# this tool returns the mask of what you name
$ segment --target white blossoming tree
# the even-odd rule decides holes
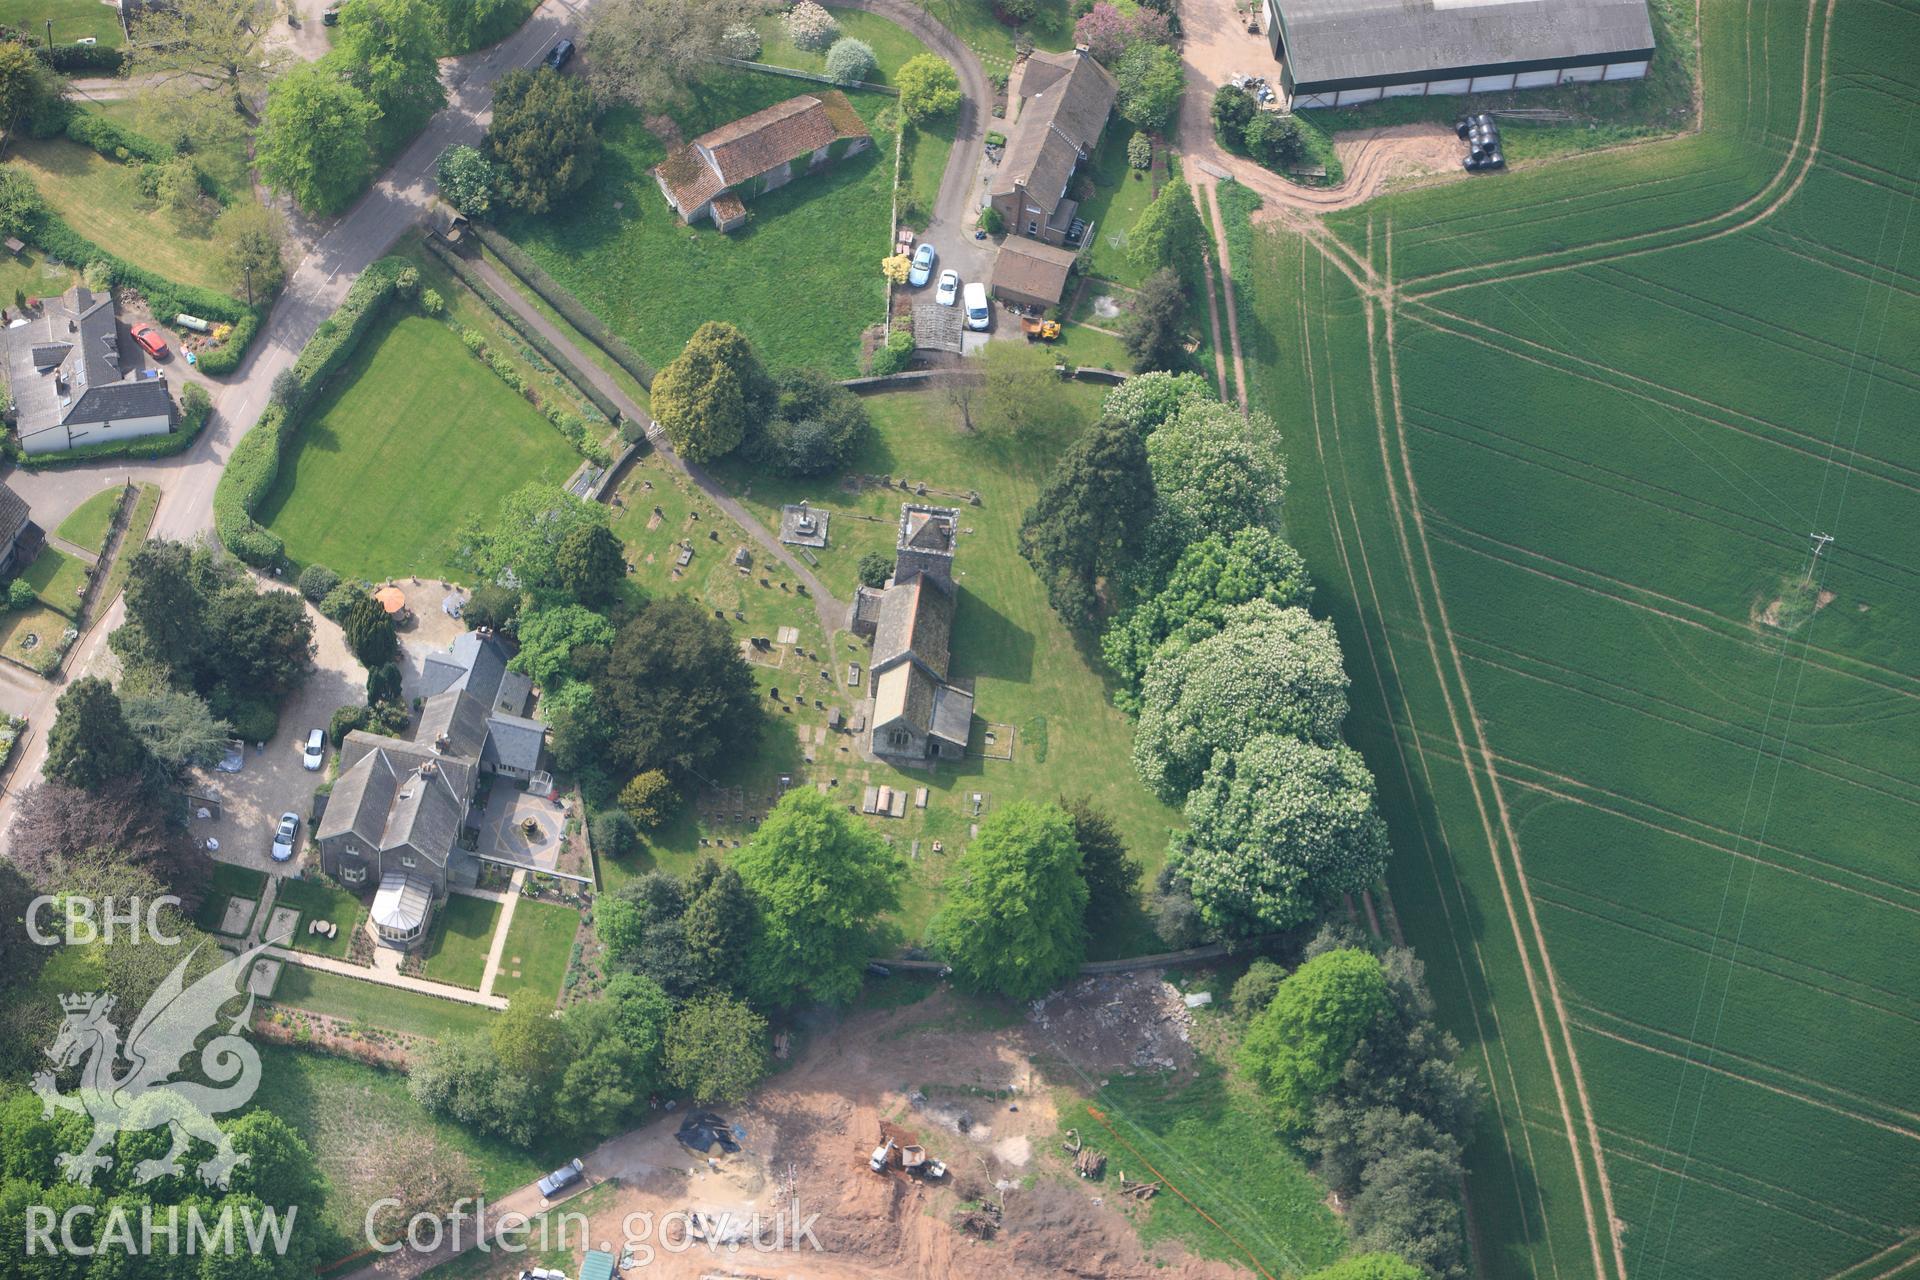
[[[1278,429],[1271,418],[1259,411],[1243,417],[1236,408],[1214,401],[1189,400],[1147,437],[1147,449],[1159,497],[1159,516],[1163,536],[1176,546],[1185,546],[1211,533],[1228,533],[1249,525],[1271,526],[1276,522],[1286,489],[1286,468]]]
[[[1189,829],[1177,839],[1169,860],[1173,871],[1187,883],[1204,921],[1223,938],[1242,938],[1295,926],[1312,919],[1328,902],[1367,886],[1384,870],[1390,851],[1387,830],[1375,807],[1374,781],[1360,754],[1343,744],[1322,748],[1289,736],[1268,734],[1253,739],[1237,752],[1219,754],[1185,805]]]
[[[822,52],[828,49],[839,35],[839,29],[833,16],[821,5],[811,0],[799,0],[785,15],[784,21],[788,36],[797,47],[810,52]]]

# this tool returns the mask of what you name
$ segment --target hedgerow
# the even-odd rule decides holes
[[[488,228],[475,227],[478,236],[509,270],[580,332],[601,349],[644,387],[651,388],[655,372],[625,341],[611,332],[599,318],[588,311],[516,245]]]

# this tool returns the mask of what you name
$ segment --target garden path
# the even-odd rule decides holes
[[[517,869],[513,872],[508,892],[498,896],[502,906],[483,971],[479,992],[484,997],[491,997],[503,956],[508,935],[526,877],[526,871]]]

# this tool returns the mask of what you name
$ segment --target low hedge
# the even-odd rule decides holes
[[[576,390],[605,416],[610,424],[619,424],[622,416],[619,408],[586,377],[580,369],[474,272],[469,264],[437,242],[430,239],[424,243],[445,266],[524,340],[557,368]]]
[[[145,296],[157,321],[171,326],[175,314],[186,313],[233,325],[233,332],[222,346],[197,354],[197,368],[214,377],[232,372],[237,367],[262,318],[262,308],[248,306],[228,296],[209,289],[179,285],[108,252],[71,229],[54,211],[43,207],[27,238],[53,259],[84,269],[93,262],[107,263],[113,284],[137,290]]]
[[[126,57],[122,48],[97,43],[93,44],[65,43],[48,48],[40,45],[35,48],[36,55],[54,70],[62,73],[95,72],[110,75],[119,73],[125,65]]]
[[[271,403],[255,425],[238,440],[219,479],[212,504],[216,535],[229,552],[254,567],[278,575],[286,566],[284,541],[252,518],[273,488],[283,455],[301,427],[300,405],[350,358],[368,329],[400,291],[407,276],[417,284],[417,272],[401,259],[386,257],[368,267],[353,284],[335,315],[322,322],[291,368],[295,385],[294,404]]]
[[[515,275],[575,328],[593,342],[644,387],[651,388],[655,371],[631,349],[626,342],[611,332],[601,320],[583,307],[527,255],[509,240],[488,228],[475,225],[473,229],[484,243]]]

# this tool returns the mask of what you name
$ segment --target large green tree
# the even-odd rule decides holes
[[[1034,505],[1025,514],[1018,534],[1021,553],[1046,585],[1050,603],[1068,625],[1077,629],[1090,627],[1098,617],[1101,584],[1115,576],[1139,552],[1153,516],[1154,482],[1141,436],[1124,424],[1104,417],[1078,436],[1060,457]]]
[[[1141,40],[1128,47],[1112,70],[1118,92],[1116,110],[1122,118],[1145,130],[1162,133],[1170,126],[1179,107],[1184,88],[1184,72],[1179,52],[1167,46]]]
[[[440,196],[462,213],[474,217],[484,216],[491,206],[495,177],[492,165],[476,147],[458,143],[443,153],[436,165],[436,180]]]
[[[669,1024],[665,1039],[665,1061],[670,1081],[699,1102],[738,1103],[765,1074],[768,1066],[767,1021],[742,1001],[717,993],[696,998],[681,1006]]]
[[[205,700],[190,691],[176,689],[155,680],[136,685],[130,680],[121,690],[121,703],[126,725],[151,758],[173,775],[192,766],[210,766],[221,758],[231,734],[231,727],[213,715]]]
[[[1187,292],[1180,275],[1171,267],[1161,267],[1146,278],[1136,292],[1121,323],[1121,338],[1136,371],[1166,371],[1174,368],[1185,359]]]
[[[745,439],[750,429],[769,418],[777,406],[777,389],[744,334],[729,322],[706,321],[694,332],[679,357],[658,372],[650,390],[650,409],[680,455],[695,463],[709,461],[732,452]]]
[[[626,572],[624,550],[619,540],[603,522],[582,522],[569,530],[555,549],[554,564],[555,583],[559,590],[584,606],[600,606],[613,599]]]
[[[329,214],[340,212],[362,191],[374,157],[370,135],[380,116],[379,108],[364,93],[324,62],[297,65],[272,84],[257,141],[256,157],[263,179],[276,190],[288,193],[308,213]]]
[[[1266,735],[1249,740],[1239,751],[1221,751],[1185,803],[1188,830],[1177,837],[1169,865],[1188,885],[1203,918],[1214,931],[1232,939],[1287,929],[1309,921],[1344,894],[1362,890],[1382,873],[1391,854],[1385,825],[1375,809],[1373,778],[1358,753],[1343,744],[1320,748],[1289,736]]]
[[[1175,802],[1193,788],[1218,751],[1234,751],[1259,733],[1295,734],[1320,745],[1335,742],[1347,709],[1347,679],[1333,627],[1298,608],[1280,609],[1262,599],[1234,607],[1218,632],[1192,644],[1171,643],[1162,647],[1148,667],[1132,754],[1140,776],[1164,798]]]
[[[1362,949],[1338,949],[1310,959],[1282,982],[1271,1004],[1252,1019],[1239,1053],[1241,1065],[1269,1098],[1280,1126],[1291,1133],[1306,1128],[1317,1100],[1334,1086],[1350,1053],[1369,1027],[1389,1009],[1386,987],[1378,959]]]
[[[376,149],[384,154],[413,134],[445,101],[437,59],[441,38],[439,14],[431,0],[347,0],[339,15],[331,58],[341,60],[349,80],[380,110],[375,130]]]
[[[707,858],[698,863],[689,879],[687,907],[681,919],[688,959],[705,985],[729,989],[743,983],[757,926],[757,905],[737,867]]]
[[[509,205],[532,215],[546,212],[585,183],[597,163],[600,141],[593,125],[597,112],[586,81],[543,67],[536,71],[516,70],[505,73],[495,85],[492,120],[481,149],[494,169],[498,193]]]
[[[745,968],[745,988],[759,1005],[782,1006],[804,999],[843,1004],[857,994],[864,961],[871,952],[871,933],[878,916],[898,906],[898,888],[907,873],[903,857],[870,828],[851,817],[844,807],[810,787],[799,787],[784,794],[746,846],[731,860],[754,903],[757,921]]]
[[[1276,531],[1253,525],[1227,535],[1211,534],[1185,548],[1163,588],[1116,616],[1104,630],[1102,655],[1121,683],[1114,702],[1129,713],[1139,711],[1139,687],[1154,655],[1171,639],[1190,644],[1217,633],[1234,607],[1261,599],[1281,608],[1308,605],[1311,600],[1311,580],[1303,559]]]
[[[1202,255],[1209,250],[1208,237],[1194,204],[1192,193],[1184,180],[1174,179],[1164,186],[1137,218],[1128,236],[1127,250],[1130,261],[1146,272],[1168,267],[1192,280],[1198,272]]]
[[[533,481],[513,491],[496,511],[473,517],[459,530],[457,557],[487,583],[509,583],[514,589],[533,594],[567,594],[560,565],[561,547],[581,528],[606,525],[610,517],[606,507],[577,498],[556,483]]]
[[[45,110],[50,99],[56,100],[64,94],[64,81],[41,62],[29,45],[11,40],[0,44],[0,154],[19,127]]]
[[[613,643],[617,633],[613,623],[602,615],[580,605],[569,604],[528,611],[518,622],[520,648],[511,661],[511,668],[524,673],[544,689],[572,673],[575,650],[590,646],[603,650]]]
[[[391,616],[380,602],[370,594],[360,593],[352,602],[341,621],[344,637],[350,650],[363,666],[373,668],[392,661],[398,651],[398,636]]]
[[[245,201],[236,203],[220,215],[214,226],[214,237],[220,256],[220,264],[230,287],[244,295],[251,304],[254,299],[270,296],[280,285],[285,275],[284,247],[286,237],[284,216],[275,208]]]
[[[686,99],[720,53],[722,38],[730,27],[752,23],[762,10],[749,0],[599,0],[588,15],[583,39],[589,76],[604,95],[652,110]]]
[[[918,124],[950,114],[958,108],[962,96],[956,72],[951,64],[933,53],[921,53],[907,60],[894,72],[893,81],[898,90],[901,109],[909,121]]]
[[[762,721],[757,687],[729,629],[686,597],[677,595],[645,600],[625,620],[601,670],[592,677],[596,705],[607,730],[608,773],[625,778],[651,768],[662,768],[682,777],[699,775],[755,741]]]
[[[88,675],[75,681],[58,697],[55,724],[49,729],[44,769],[47,776],[84,789],[95,789],[114,779],[138,772],[145,762],[145,750],[126,722],[118,696],[106,680]]]
[[[288,64],[287,48],[269,40],[277,10],[271,0],[175,0],[163,6],[142,6],[134,22],[134,39],[128,43],[128,73],[151,85],[176,88],[185,96],[218,99],[229,115],[246,118]]]
[[[1081,870],[1081,853],[1070,816],[1056,806],[1017,801],[993,812],[960,856],[947,880],[947,899],[929,929],[935,945],[952,966],[957,980],[969,988],[1025,999],[1039,996],[1073,974],[1084,959],[1087,941],[1086,912],[1088,892]]]
[[[1089,796],[1062,802],[1081,855],[1080,873],[1087,889],[1085,916],[1090,936],[1098,936],[1123,924],[1138,908],[1138,888],[1143,865],[1130,856],[1118,827],[1105,812],[1095,807]]]
[[[1102,406],[1103,416],[1126,424],[1144,438],[1191,401],[1208,402],[1216,398],[1206,379],[1198,373],[1179,373],[1156,372],[1133,376],[1106,394]]]

